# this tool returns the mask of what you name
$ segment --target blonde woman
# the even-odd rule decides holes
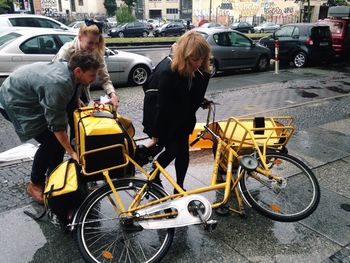
[[[196,121],[196,112],[204,99],[204,97],[210,77],[210,63],[211,49],[204,37],[198,33],[193,31],[189,31],[179,38],[172,58],[168,57],[161,61],[157,66],[148,85],[149,90],[158,90],[157,95],[156,110],[155,114],[147,110],[147,89],[146,92],[144,110],[144,127],[146,133],[166,149],[161,153],[157,159],[162,166],[166,167],[171,161],[175,159],[175,165],[177,182],[182,188],[189,163],[189,144],[188,139],[194,128]],[[159,176],[155,183],[160,183]]]
[[[119,100],[109,76],[106,64],[104,58],[105,48],[105,44],[102,32],[103,24],[99,22],[92,19],[86,19],[85,24],[81,25],[78,36],[74,40],[63,45],[57,54],[54,59],[62,59],[68,61],[71,57],[75,53],[80,50],[90,52],[96,54],[98,58],[101,65],[98,71],[98,77],[102,84],[102,86],[106,93],[110,98],[110,102],[117,110]],[[90,90],[90,86],[85,86],[83,90],[82,99],[81,104],[89,102],[91,99]]]

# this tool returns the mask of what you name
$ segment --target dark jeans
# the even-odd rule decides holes
[[[34,183],[44,183],[47,174],[48,176],[63,160],[65,150],[59,142],[53,132],[47,130],[35,138],[34,139],[40,143],[40,145],[34,157],[31,175],[31,181]]]
[[[4,109],[0,108],[0,112],[5,119],[11,122],[11,121],[7,113]]]
[[[188,168],[189,162],[189,147],[188,136],[184,136],[184,137],[176,139],[172,141],[166,142],[162,144],[165,148],[165,151],[162,152],[157,159],[160,165],[164,168],[169,165],[171,161],[175,160],[175,166],[177,182],[179,186],[183,188],[184,181],[186,173]]]
[[[38,136],[33,138],[40,143],[39,147],[34,157],[31,174],[31,181],[36,184],[39,183],[44,183],[47,175],[48,175],[63,161],[65,150],[59,142],[53,132],[46,130]],[[8,116],[5,110],[0,108],[0,113],[9,121],[11,121]]]

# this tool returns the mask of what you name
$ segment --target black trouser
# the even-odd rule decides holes
[[[165,146],[165,151],[162,152],[157,159],[160,165],[164,168],[169,165],[171,161],[175,160],[175,166],[177,182],[178,185],[183,188],[184,181],[186,173],[188,168],[189,162],[189,148],[188,136],[183,137],[161,144]]]
[[[37,183],[44,183],[47,174],[48,176],[63,160],[65,150],[59,142],[53,132],[47,130],[38,136],[33,138],[40,143],[39,147],[34,157],[32,169],[31,174],[31,181],[36,184]]]
[[[53,132],[47,130],[42,133],[34,138],[34,139],[40,143],[39,147],[35,154],[32,167],[31,176],[31,181],[36,184],[45,182],[46,175],[49,175],[63,160],[65,150],[59,142]],[[11,122],[10,118],[4,109],[0,108],[0,112],[7,120]]]

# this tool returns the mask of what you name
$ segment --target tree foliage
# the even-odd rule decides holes
[[[328,0],[327,3],[328,5],[333,6],[348,6],[349,4],[349,2],[345,0]]]
[[[116,1],[114,0],[104,0],[104,6],[106,10],[108,16],[115,16],[117,8]]]
[[[135,5],[136,1],[136,0],[123,0],[123,1],[128,7],[130,11]]]
[[[11,8],[13,4],[12,0],[0,0],[0,14],[5,13],[6,13],[11,10]]]
[[[135,16],[133,15],[132,14],[129,7],[127,5],[123,5],[119,7],[116,13],[116,17],[118,24],[124,23],[127,22],[131,22],[136,20]]]

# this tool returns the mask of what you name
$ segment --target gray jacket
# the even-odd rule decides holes
[[[103,88],[108,95],[113,92],[115,92],[115,90],[111,81],[109,75],[104,57],[102,57],[98,56],[100,64],[100,67],[97,73],[99,81],[101,82]],[[60,49],[59,51],[54,58],[54,60],[64,60],[69,61],[72,55],[77,51],[81,49],[80,46],[80,42],[77,36],[73,41],[65,43]],[[90,86],[85,86],[83,88],[88,100],[91,100],[90,90]]]
[[[21,67],[12,73],[3,83],[0,88],[0,103],[9,116],[21,141],[25,141],[36,137],[47,129],[53,132],[58,131],[66,130],[67,126],[67,108],[70,103],[75,103],[80,92],[78,86],[75,82],[75,79],[66,62],[57,61],[55,62],[39,62]]]

